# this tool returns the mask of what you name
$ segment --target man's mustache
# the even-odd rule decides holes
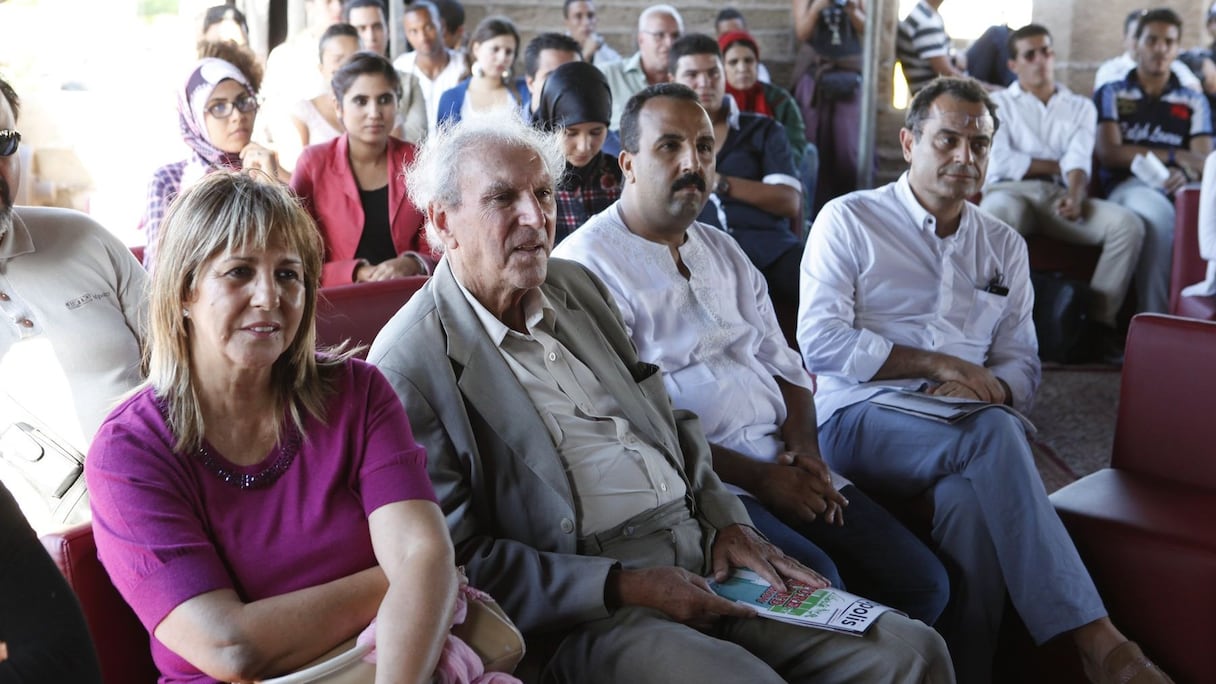
[[[963,175],[978,179],[980,174],[978,169],[974,165],[966,164],[951,164],[943,167],[939,170],[939,175]]]
[[[706,184],[704,179],[696,174],[690,173],[682,176],[673,183],[671,190],[675,192],[687,187],[694,186],[702,192],[706,192]]]

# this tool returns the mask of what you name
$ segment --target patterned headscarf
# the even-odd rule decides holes
[[[208,138],[205,118],[207,104],[217,86],[224,80],[233,80],[241,84],[250,96],[256,95],[246,76],[236,67],[229,62],[216,58],[205,58],[197,62],[186,81],[184,88],[178,92],[178,104],[179,124],[184,142],[194,151],[198,158],[191,162],[198,162],[203,173],[210,167],[223,166],[240,168],[239,155],[226,153],[218,149]]]

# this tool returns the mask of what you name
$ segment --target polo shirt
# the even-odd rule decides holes
[[[1171,74],[1164,90],[1160,96],[1155,97],[1145,94],[1138,81],[1138,72],[1134,69],[1123,79],[1105,84],[1094,94],[1094,102],[1097,109],[1098,122],[1118,122],[1123,143],[1161,149],[1187,149],[1193,137],[1211,135],[1211,117],[1208,101],[1202,93],[1182,86],[1176,75]],[[1130,169],[1112,169],[1104,166],[1099,169],[1099,179],[1104,193],[1109,193],[1113,188],[1131,175]]]

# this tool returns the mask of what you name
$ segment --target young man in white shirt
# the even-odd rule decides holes
[[[741,499],[758,530],[787,553],[840,586],[895,607],[932,626],[950,594],[945,569],[929,549],[880,506],[851,483],[829,472],[820,455],[811,380],[779,328],[764,276],[729,234],[694,219],[706,200],[715,162],[711,149],[690,152],[713,141],[698,137],[699,125],[712,135],[711,123],[693,91],[671,84],[650,87],[628,102],[622,121],[624,187],[621,200],[591,219],[557,246],[552,256],[580,262],[598,276],[612,294],[641,359],[659,366],[674,406],[697,413],[710,444],[715,472]],[[658,138],[682,148],[673,154],[649,144]]]
[[[433,131],[437,124],[439,99],[446,90],[454,87],[468,75],[465,64],[458,53],[444,45],[444,26],[438,7],[427,0],[418,0],[404,8],[403,23],[406,39],[414,49],[397,57],[392,66],[400,72],[411,74],[417,78],[425,102],[428,129]]]
[[[1134,213],[1114,203],[1087,197],[1097,125],[1096,109],[1091,101],[1054,82],[1054,54],[1050,32],[1044,27],[1032,23],[1009,34],[1009,67],[1018,78],[1008,89],[992,94],[1001,124],[995,134],[981,207],[1025,235],[1038,231],[1067,242],[1101,246],[1102,252],[1090,283],[1094,295],[1089,314],[1107,338],[1114,339],[1117,314],[1129,286],[1144,235],[1144,224]]]
[[[890,410],[869,401],[881,391],[903,389],[1028,409],[1040,377],[1025,243],[1011,228],[966,201],[982,184],[996,127],[995,108],[981,83],[972,79],[940,78],[913,97],[899,138],[910,169],[894,184],[850,194],[829,202],[817,217],[804,255],[798,337],[806,368],[818,376],[816,403],[824,461],[860,486],[908,497],[929,496],[934,504],[932,538],[951,571],[951,601],[937,626],[948,639],[959,682],[990,682],[993,652],[1007,594],[1037,644],[1067,632],[1073,637],[1091,681],[1168,681],[1111,623],[1094,584],[1046,494],[1019,418],[994,407],[950,425]]]

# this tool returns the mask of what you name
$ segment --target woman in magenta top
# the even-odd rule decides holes
[[[316,354],[314,318],[323,247],[312,222],[284,186],[229,172],[215,172],[188,189],[168,213],[150,299],[149,380],[114,410],[93,442],[87,464],[98,553],[116,587],[151,634],[153,656],[165,682],[256,681],[297,669],[351,638],[376,619],[377,681],[429,682],[448,631],[457,583],[451,543],[425,469],[425,453],[414,441],[401,404],[378,370],[344,355]]]
[[[325,241],[325,263],[320,284],[327,286],[428,274],[436,260],[425,240],[423,215],[408,199],[402,169],[413,161],[415,150],[412,144],[391,136],[402,87],[398,74],[385,57],[368,52],[358,52],[334,73],[332,85],[338,113],[346,132],[334,140],[306,148],[297,161],[291,185],[315,219]]]

